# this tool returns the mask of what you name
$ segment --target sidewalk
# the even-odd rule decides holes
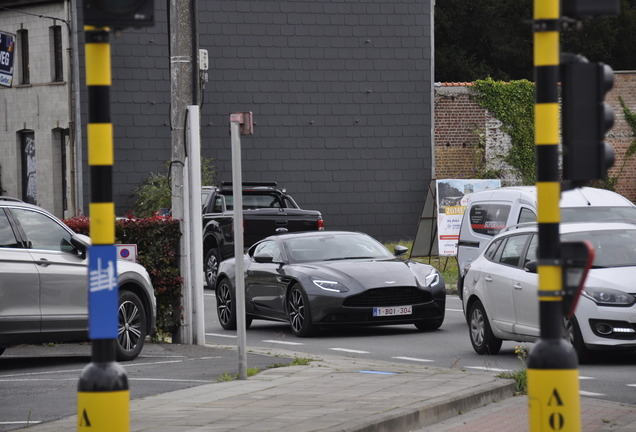
[[[244,381],[235,381],[211,384],[130,401],[130,431],[178,432],[229,431],[269,431],[292,432],[314,431],[345,432],[404,432],[420,430],[424,432],[527,431],[527,398],[511,397],[515,382],[498,378],[486,373],[478,373],[432,367],[329,356],[304,366],[284,367],[266,370]],[[636,431],[636,407],[582,398],[583,423],[588,427],[595,423],[604,428],[588,428],[583,431]],[[77,429],[76,415],[64,419],[30,427],[33,432],[64,432]],[[311,357],[306,354],[277,350],[276,355]],[[262,350],[250,348],[250,352],[272,354],[271,350]]]

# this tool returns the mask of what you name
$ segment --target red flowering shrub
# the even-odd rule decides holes
[[[178,260],[178,253],[180,237],[179,221],[171,218],[157,217],[143,219],[131,218],[117,220],[115,226],[115,233],[116,241],[125,244],[136,244],[138,253],[137,260],[148,272],[154,288],[157,301],[157,329],[164,334],[173,334],[179,324],[179,318],[175,311],[179,308],[183,278],[179,275]],[[78,216],[62,221],[76,233],[89,235],[90,218],[83,216]]]

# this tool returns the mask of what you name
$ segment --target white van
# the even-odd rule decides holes
[[[528,222],[537,222],[537,195],[535,186],[518,186],[481,191],[469,195],[460,230],[457,253],[458,265],[458,295],[463,298],[463,280],[467,266],[476,258],[493,236],[508,226]],[[562,192],[560,201],[561,215],[561,222],[582,222],[615,220],[631,220],[636,224],[636,206],[621,195],[608,190],[583,187]]]

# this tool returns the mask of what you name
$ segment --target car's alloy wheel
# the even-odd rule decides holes
[[[215,289],[215,285],[217,280],[217,277],[220,261],[218,252],[214,247],[207,252],[205,260],[205,274],[207,285],[209,289]]]
[[[471,342],[475,351],[480,355],[487,354],[497,354],[501,348],[502,340],[493,335],[486,313],[482,304],[478,299],[471,306],[469,315],[470,319],[469,323],[469,327]]]
[[[128,291],[122,291],[119,297],[118,320],[118,330],[116,356],[118,361],[129,361],[135,359],[142,350],[147,332],[146,314],[142,303],[135,293]]]
[[[570,318],[563,318],[563,338],[571,344],[577,353],[580,364],[588,363],[592,357],[592,353],[586,346],[583,340],[578,322],[574,316]]]
[[[217,311],[219,322],[224,329],[229,330],[235,330],[237,326],[236,323],[236,310],[234,289],[228,279],[226,277],[220,281],[216,291]]]
[[[311,316],[308,299],[306,295],[299,285],[294,285],[291,290],[289,297],[288,304],[289,319],[292,331],[297,337],[306,337],[310,336],[314,333],[316,328],[311,321]]]

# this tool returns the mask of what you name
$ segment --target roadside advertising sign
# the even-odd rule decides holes
[[[469,194],[483,190],[499,188],[501,184],[500,180],[478,179],[443,179],[436,182],[436,191],[438,214],[438,248],[440,256],[456,256],[459,237],[459,233]]]
[[[13,63],[15,48],[16,35],[6,32],[0,31],[0,86],[5,87],[11,87],[13,78]]]

